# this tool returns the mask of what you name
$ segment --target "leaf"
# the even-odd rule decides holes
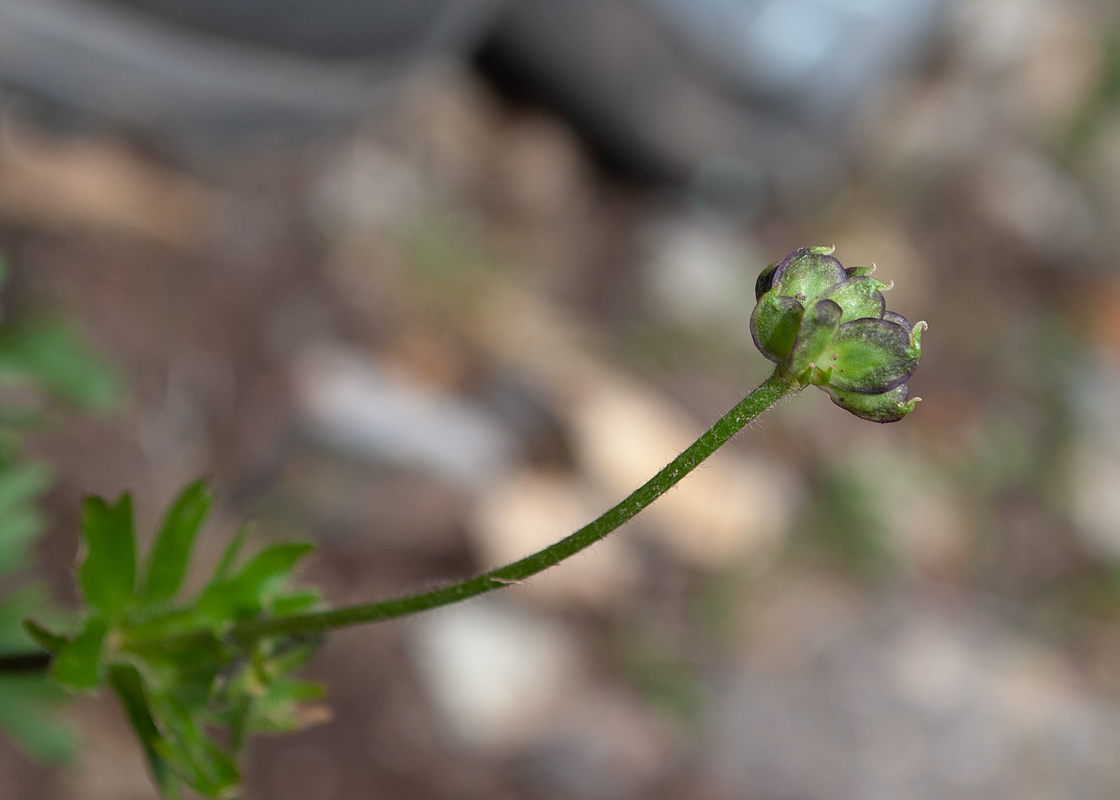
[[[122,381],[116,373],[90,350],[70,325],[57,320],[40,319],[23,322],[0,338],[0,371],[13,372],[23,376],[60,398],[90,410],[107,410],[113,406],[121,394]]]
[[[0,727],[18,744],[36,759],[56,763],[67,763],[72,759],[79,744],[76,735],[55,714],[54,707],[65,699],[65,693],[45,675],[0,676]]]
[[[28,566],[30,545],[41,533],[44,526],[41,514],[32,507],[25,507],[14,511],[9,514],[0,516],[0,575],[11,574]]]
[[[236,786],[240,779],[239,771],[231,759],[205,732],[199,719],[188,706],[172,695],[161,695],[153,703],[158,717],[165,727],[164,741],[167,753],[192,790],[209,797],[224,797]]]
[[[79,582],[87,602],[110,619],[117,617],[132,602],[135,576],[135,539],[133,529],[131,496],[126,493],[121,496],[115,506],[109,507],[103,499],[89,496],[84,500],[81,527],[82,537],[87,549],[84,560],[79,568]]]
[[[314,610],[322,602],[322,595],[318,590],[312,588],[289,593],[273,598],[271,602],[271,612],[277,616],[286,616]]]
[[[26,566],[30,544],[43,531],[44,525],[41,514],[31,504],[46,488],[50,480],[50,471],[40,464],[18,465],[0,470],[0,575],[11,574]]]
[[[33,502],[48,488],[51,480],[51,471],[42,463],[30,463],[11,467],[0,472],[0,516],[6,515],[19,506]]]
[[[52,662],[51,675],[60,683],[73,689],[89,691],[98,687],[102,679],[102,654],[104,642],[108,629],[108,622],[100,615],[90,617],[77,637],[59,649]]]
[[[223,582],[210,585],[197,600],[198,612],[215,621],[253,616],[261,611],[266,596],[282,586],[296,563],[303,557],[314,550],[314,545],[307,543],[285,543],[271,546],[263,550],[246,563],[237,574]]]
[[[249,724],[250,729],[259,732],[287,732],[305,727],[305,718],[300,713],[299,704],[320,699],[325,695],[324,687],[317,683],[279,678],[270,682],[267,691],[253,703]]]
[[[226,547],[211,579],[210,583],[215,584],[224,581],[232,568],[249,533],[249,526],[245,525],[238,530]]]
[[[211,498],[204,479],[199,479],[187,487],[168,511],[151,552],[142,597],[143,601],[149,603],[172,598],[180,587],[187,568],[192,547],[196,536],[210,508]]]
[[[70,644],[70,640],[58,634],[53,633],[33,620],[29,619],[25,619],[23,623],[24,628],[28,635],[41,647],[48,652],[53,653],[57,653],[64,647]]]
[[[168,799],[178,795],[178,780],[173,770],[161,754],[161,750],[165,749],[165,743],[152,715],[142,678],[136,667],[131,665],[115,664],[110,666],[107,679],[121,702],[133,728],[139,738],[148,760],[150,770],[161,794]]]

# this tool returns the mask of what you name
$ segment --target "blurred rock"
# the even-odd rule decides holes
[[[1087,198],[1073,176],[1042,155],[1027,149],[1008,150],[1001,147],[1001,152],[988,161],[978,176],[977,188],[979,203],[997,225],[1010,231],[1032,248],[1045,255],[1060,256],[1082,251],[1091,241],[1095,225],[1094,212]]]
[[[199,247],[219,205],[220,196],[193,179],[145,160],[114,141],[52,141],[9,123],[0,126],[0,218],[51,229],[75,228],[90,231],[107,231],[144,236],[178,248],[193,249]]]
[[[939,800],[997,800],[1111,796],[1120,773],[1112,754],[1120,744],[1120,710],[1112,700],[1084,695],[1070,666],[1045,646],[1023,642],[1009,627],[970,604],[971,611],[894,598],[880,606],[863,605],[841,630],[826,639],[807,639],[804,656],[770,664],[756,661],[728,680],[713,739],[712,768],[718,797],[770,797],[840,800],[903,798]],[[825,612],[818,603],[832,603],[829,593],[809,593],[797,612],[811,618]],[[752,650],[763,656],[775,643],[764,634],[753,639]],[[792,643],[779,626],[765,629],[788,649]]]
[[[356,137],[334,153],[319,167],[317,180],[312,189],[309,203],[311,216],[328,235],[342,237],[354,230],[366,233],[399,229],[413,222],[423,208],[426,199],[422,178],[411,163],[376,141],[362,137]]]
[[[498,599],[486,598],[424,614],[411,622],[411,652],[434,707],[454,736],[471,746],[501,752],[518,752],[529,746],[545,732],[558,712],[575,697],[581,671],[579,646],[562,623],[508,606]]]
[[[542,786],[549,786],[550,796],[573,797],[589,800],[621,800],[625,798],[647,797],[656,792],[664,776],[676,766],[676,742],[668,723],[652,714],[621,689],[613,686],[589,690],[576,697],[553,719],[548,733],[537,748],[523,762],[521,769],[527,789],[539,791]]]
[[[482,488],[506,471],[514,460],[516,444],[500,420],[469,400],[430,388],[357,353],[325,346],[303,352],[292,366],[298,404],[311,435],[354,456],[380,461],[420,467],[468,489]]]
[[[787,531],[799,499],[794,476],[778,462],[759,456],[748,458],[721,451],[642,513],[656,537],[680,558],[697,565],[715,569],[748,557],[759,557],[775,551]],[[571,409],[573,447],[583,468],[607,490],[621,497],[641,485],[702,433],[702,429],[682,411],[652,391],[628,380],[605,378],[588,387]]]
[[[914,321],[928,317],[937,271],[922,254],[921,249],[907,230],[904,220],[884,209],[879,209],[865,201],[856,198],[846,210],[830,221],[823,239],[836,245],[838,255],[846,266],[877,266],[875,277],[884,282],[894,284],[886,297],[889,308]]]
[[[1068,469],[1069,495],[1072,504],[1071,515],[1075,527],[1091,550],[1100,557],[1113,561],[1120,560],[1120,459],[1114,451],[1100,449],[1085,441],[1076,449]]]
[[[738,334],[739,339],[749,341],[749,329],[745,322],[754,306],[754,281],[764,264],[765,259],[754,242],[721,227],[678,221],[653,226],[647,233],[649,260],[646,267],[646,277],[655,309],[686,329],[703,332],[715,329],[725,334]]]
[[[949,576],[967,563],[973,540],[969,514],[961,493],[935,466],[908,453],[867,448],[846,468],[861,475],[869,488],[868,501],[884,524],[888,551],[904,568],[928,575]]]
[[[472,512],[468,527],[485,569],[509,563],[559,541],[594,519],[607,505],[567,475],[523,470],[497,482],[486,489]],[[574,601],[598,608],[604,608],[631,594],[638,575],[639,565],[632,545],[626,537],[616,535],[599,542],[590,549],[533,578],[515,590],[516,595],[564,607]]]

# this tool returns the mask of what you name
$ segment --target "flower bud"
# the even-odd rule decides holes
[[[832,255],[832,247],[813,247],[796,250],[779,263],[766,268],[756,281],[756,306],[750,320],[752,337],[761,352],[788,376],[800,382],[819,385],[837,405],[865,419],[880,422],[896,421],[913,409],[919,398],[910,399],[906,382],[919,364],[924,321],[912,326],[903,316],[886,310],[882,292],[892,287],[870,276],[874,268],[845,268]]]

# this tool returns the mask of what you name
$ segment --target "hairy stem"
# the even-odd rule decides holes
[[[229,633],[237,639],[251,639],[264,635],[322,632],[330,629],[399,617],[458,602],[526,579],[564,560],[601,540],[634,517],[682,479],[751,421],[786,395],[797,392],[801,387],[792,380],[776,371],[770,378],[748,395],[656,475],[598,518],[557,543],[511,564],[461,582],[424,593],[396,599],[314,613],[237,624]]]
[[[412,596],[321,612],[238,623],[229,632],[230,638],[247,642],[266,635],[292,635],[323,632],[331,629],[399,617],[458,602],[529,578],[598,542],[631,519],[669,490],[750,422],[785,396],[796,393],[802,388],[795,380],[777,372],[747,396],[652,478],[598,518],[557,543],[513,563],[459,583]],[[0,673],[41,671],[49,668],[50,656],[41,652],[0,657]]]

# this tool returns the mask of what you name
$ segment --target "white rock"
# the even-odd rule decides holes
[[[415,618],[411,628],[412,652],[429,697],[452,732],[465,743],[484,749],[516,751],[534,743],[547,729],[552,718],[578,684],[580,668],[576,643],[560,622],[513,608],[489,598],[446,608]]]
[[[337,347],[320,346],[298,355],[293,370],[297,399],[307,427],[315,437],[352,455],[373,460],[416,466],[468,488],[479,488],[508,470],[514,458],[515,439],[494,415],[469,400],[433,389],[359,354]]]
[[[494,484],[482,495],[468,522],[468,531],[485,567],[490,568],[509,563],[559,541],[598,516],[608,505],[571,478],[557,473],[524,470]],[[611,535],[589,549],[534,577],[517,589],[519,595],[546,602],[567,605],[573,600],[595,607],[602,607],[625,595],[637,577],[638,563],[629,538]]]
[[[748,458],[719,452],[642,513],[657,537],[681,558],[700,566],[719,567],[731,560],[765,554],[776,546],[788,529],[799,495],[793,476],[778,463],[762,457]],[[654,475],[704,430],[683,411],[639,384],[605,377],[585,390],[571,410],[574,449],[584,470],[620,499]]]

